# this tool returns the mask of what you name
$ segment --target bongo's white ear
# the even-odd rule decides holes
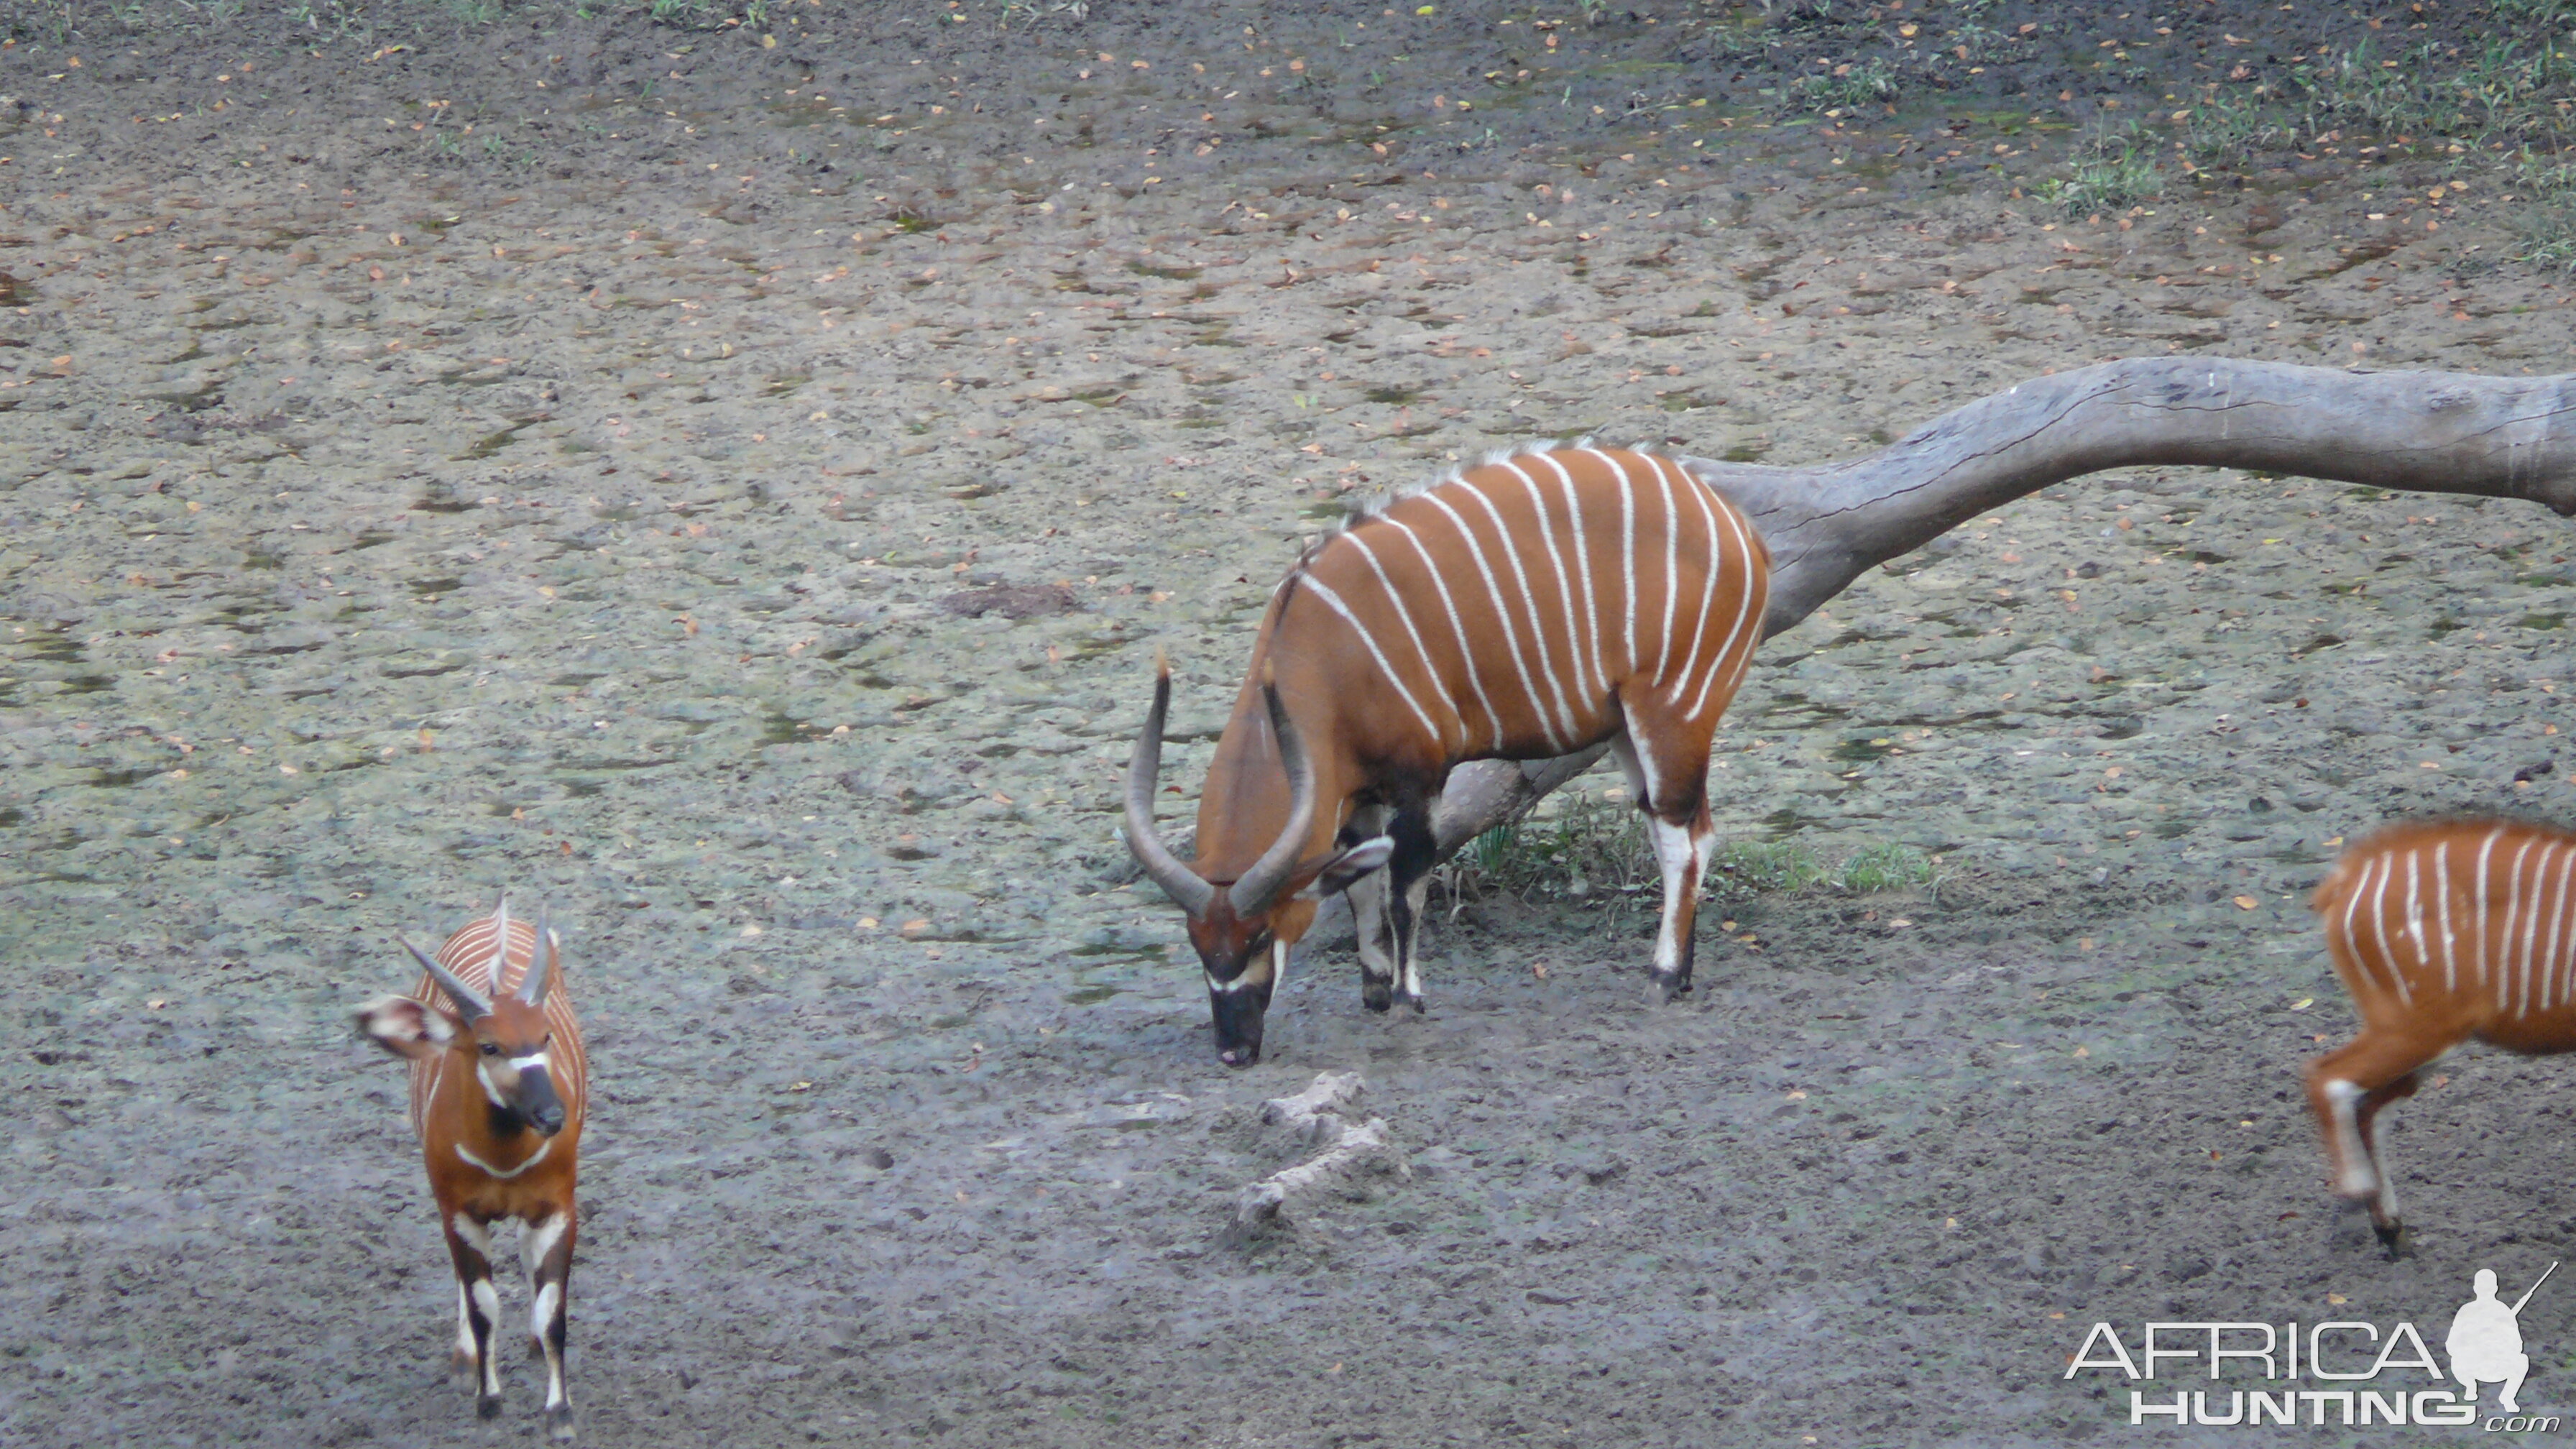
[[[367,1003],[354,1016],[359,1031],[393,1054],[415,1060],[432,1057],[444,1051],[457,1035],[458,1025],[444,1013],[406,996],[386,996]]]

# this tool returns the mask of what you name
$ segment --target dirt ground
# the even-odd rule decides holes
[[[2520,1285],[2576,1250],[2565,1068],[2469,1051],[2393,1119],[2418,1256],[2391,1265],[2329,1197],[2295,1070],[2350,1023],[2302,902],[2342,838],[2397,815],[2501,808],[2567,820],[2572,526],[2539,509],[2192,470],[2132,470],[2049,489],[1882,571],[1769,645],[1721,737],[1715,807],[1730,838],[1935,852],[1933,890],[1717,896],[1691,999],[1645,1003],[1646,911],[1484,897],[1439,924],[1425,1018],[1368,1016],[1346,951],[1309,952],[1274,1008],[1259,1068],[1220,1069],[1175,911],[1122,871],[1117,780],[1162,647],[1179,671],[1165,818],[1183,821],[1270,584],[1351,492],[1421,479],[1491,448],[1580,433],[1738,459],[1844,457],[2024,376],[2142,352],[2514,373],[2571,370],[2564,279],[2515,265],[2499,188],[2442,153],[2340,143],[2111,217],[2066,217],[2034,199],[2078,127],[2159,105],[2180,75],[2277,74],[2354,17],[2265,5],[1890,7],[1580,9],[774,3],[759,24],[696,30],[559,11],[350,34],[266,14],[203,30],[18,16],[0,53],[0,949],[0,1442],[31,1445],[468,1444],[533,1438],[541,1377],[517,1368],[497,1427],[440,1377],[454,1299],[392,1064],[350,1032],[349,1009],[412,978],[392,936],[437,937],[509,890],[551,906],[593,1045],[572,1384],[592,1444],[2058,1444],[2134,1432],[2117,1379],[2061,1376],[2087,1325],[2197,1319],[2445,1324],[2479,1266]],[[1235,1192],[1305,1153],[1258,1112],[1326,1070],[1357,1070],[1411,1164],[1239,1242],[1224,1234]],[[2576,1288],[2549,1287],[2525,1311],[2530,1409],[2576,1411]],[[1865,43],[1911,67],[1895,107],[1801,111],[1781,94]],[[2418,1442],[2419,1430],[2323,1428],[2309,1442]],[[1940,46],[1970,16],[1993,54]]]

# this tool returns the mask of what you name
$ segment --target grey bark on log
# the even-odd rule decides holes
[[[2256,470],[2413,491],[2524,499],[2576,516],[2576,375],[2512,378],[2438,372],[2363,373],[2237,359],[2126,359],[2033,379],[1945,414],[1878,452],[1845,462],[1802,467],[1771,467],[1684,458],[1693,470],[1744,508],[1761,531],[1775,563],[1765,638],[1794,626],[1876,564],[1902,556],[1968,519],[2048,485],[2106,469],[2166,464]],[[1434,824],[1442,860],[1477,835],[1516,819],[1600,757],[1596,748],[1553,761],[1474,761],[1453,771]]]

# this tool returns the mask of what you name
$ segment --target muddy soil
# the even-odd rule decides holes
[[[2392,816],[2471,809],[2576,817],[2564,740],[2575,531],[2538,509],[2191,470],[2135,470],[2052,488],[1878,572],[1766,651],[1722,736],[1714,796],[1731,838],[1936,854],[1936,885],[1884,897],[1716,891],[1694,998],[1644,1002],[1645,906],[1470,896],[1436,930],[1428,1016],[1369,1017],[1346,952],[1310,951],[1273,1011],[1263,1065],[1219,1069],[1175,912],[1122,870],[1117,780],[1159,647],[1180,675],[1166,817],[1184,819],[1268,587],[1347,498],[1507,446],[1581,433],[1739,459],[1844,457],[2026,375],[2142,352],[2519,373],[2570,368],[2568,291],[2508,265],[2510,205],[2442,152],[2343,143],[2111,217],[2059,216],[2031,200],[2076,128],[2233,69],[2275,75],[2327,36],[2284,7],[2004,6],[1783,15],[1649,3],[1617,12],[1094,4],[1089,8],[799,5],[709,32],[555,12],[337,34],[258,16],[212,31],[19,17],[0,56],[0,644],[0,938],[9,965],[0,1104],[0,1442],[31,1444],[452,1444],[530,1439],[540,1380],[520,1370],[497,1428],[439,1378],[454,1298],[391,1064],[351,1035],[349,1008],[411,979],[392,936],[436,937],[508,890],[553,908],[594,1053],[572,1359],[586,1439],[601,1444],[2056,1444],[2129,1433],[2125,1383],[2062,1370],[2094,1320],[2447,1321],[2478,1266],[2519,1285],[2576,1250],[2563,1067],[2466,1052],[2394,1119],[2419,1256],[2390,1265],[2327,1196],[2295,1069],[2349,1026],[2302,901],[2343,838]],[[1358,1070],[1412,1164],[1229,1240],[1234,1193],[1304,1154],[1258,1113],[1325,1070]],[[2530,1304],[2528,1409],[2576,1410],[2576,1290]],[[1803,112],[1783,94],[1865,44],[1909,67],[1895,107]]]

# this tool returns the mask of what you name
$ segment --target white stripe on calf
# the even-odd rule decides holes
[[[528,1227],[522,1237],[520,1249],[523,1270],[533,1278],[542,1271],[544,1260],[563,1238],[567,1225],[567,1215],[558,1213]]]
[[[2524,945],[2519,953],[2515,950],[2522,923],[2523,866],[2537,840],[2527,837],[2516,855],[2510,872],[2505,915],[2505,935],[2503,955],[2503,971],[2510,974],[2518,959],[2525,963],[2523,969],[2527,969],[2528,946]]]
[[[2492,913],[2488,891],[2490,857],[2494,846],[2504,833],[2502,826],[2490,831],[2483,841],[2477,859],[2475,897],[2478,907],[2478,945],[2477,958],[2481,983],[2497,974],[2497,966],[2491,959],[2491,945],[2489,923]]]
[[[1446,747],[1443,734],[1396,672],[1365,625],[1341,598],[1318,578],[1308,577],[1306,588],[1346,621],[1357,634],[1380,669],[1424,727],[1436,748]]]
[[[2331,1106],[2342,1165],[2338,1189],[2347,1196],[2358,1196],[2371,1192],[2374,1186],[2372,1164],[2357,1127],[2355,1104],[2364,1094],[2358,1084],[2334,1078],[2323,1085]]]
[[[2553,840],[2544,850],[2535,867],[2532,896],[2528,911],[2529,919],[2524,928],[2522,944],[2523,974],[2527,978],[2533,972],[2544,968],[2544,964],[2535,951],[2545,890],[2550,880],[2551,863],[2561,846]]]
[[[1659,818],[1650,817],[1650,831],[1662,872],[1665,895],[1662,922],[1657,941],[1654,969],[1666,975],[1679,970],[1683,944],[1680,938],[1680,917],[1698,883],[1687,878],[1696,856],[1688,826],[1669,824]]]
[[[2542,975],[2542,992],[2539,1008],[2544,1015],[2552,1009],[2553,997],[2558,996],[2557,984],[2560,973],[2559,943],[2570,896],[2576,896],[2576,891],[2571,891],[2570,871],[2562,866],[2554,882],[2557,892],[2557,907],[2549,912],[2551,926],[2547,941],[2540,954],[2540,968]],[[2576,857],[2572,857],[2567,865],[2576,866]]]
[[[1417,533],[1402,521],[1389,516],[1381,520],[1404,535],[1421,561],[1424,575],[1430,579],[1439,596],[1450,625],[1470,686],[1488,717],[1494,748],[1501,749],[1505,743],[1502,721],[1483,684],[1472,644],[1464,628],[1454,599],[1440,570]]]
[[[499,1300],[495,1284],[489,1277],[476,1280],[472,1286],[474,1301],[486,1324],[486,1339],[481,1352],[481,1385],[484,1396],[495,1396],[500,1392],[499,1365],[501,1355],[489,1339],[499,1331]]]
[[[2386,933],[2386,895],[2395,875],[2395,860],[2387,857],[2373,900],[2371,922],[2380,957],[2402,1002],[2411,1006],[2410,972],[2401,965]]]

